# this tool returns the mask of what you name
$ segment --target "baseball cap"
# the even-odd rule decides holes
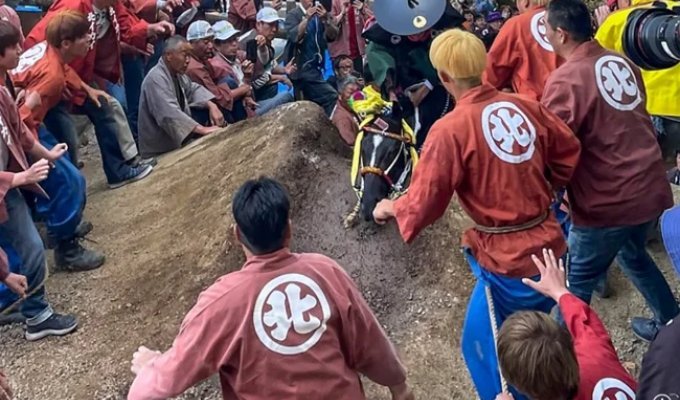
[[[666,211],[665,211],[661,218],[661,230],[663,241],[670,259],[677,273],[680,274],[680,205],[678,205]]]
[[[212,29],[213,30],[215,39],[220,40],[227,40],[241,32],[234,28],[232,24],[226,21],[222,20],[213,24]]]
[[[257,22],[267,22],[265,23],[280,22],[284,20],[281,18],[276,10],[270,7],[265,7],[257,12],[256,19]]]
[[[198,40],[203,39],[210,38],[214,37],[214,33],[212,27],[207,21],[203,20],[199,20],[190,24],[187,31],[186,37],[188,41]]]

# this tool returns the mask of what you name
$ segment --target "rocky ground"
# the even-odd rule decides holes
[[[21,325],[1,327],[0,366],[7,371],[18,400],[123,399],[133,377],[129,371],[129,360],[139,344],[162,350],[171,344],[183,315],[192,306],[198,293],[221,275],[239,268],[243,259],[229,232],[231,195],[243,180],[263,174],[278,178],[287,184],[293,198],[294,250],[323,252],[338,260],[355,279],[403,356],[419,399],[471,399],[475,396],[459,351],[459,340],[467,297],[474,282],[458,250],[459,234],[467,222],[454,202],[444,218],[408,247],[402,243],[393,224],[381,229],[368,223],[346,231],[342,226],[343,217],[352,207],[355,198],[348,184],[349,166],[347,153],[317,106],[299,102],[281,109],[264,118],[242,123],[163,158],[150,178],[114,191],[107,189],[93,143],[84,149],[88,182],[87,218],[96,225],[87,246],[103,251],[109,259],[103,268],[83,274],[54,273],[48,283],[49,297],[57,310],[77,313],[81,325],[78,332],[65,338],[51,338],[35,343],[25,342]],[[631,317],[648,313],[640,296],[616,268],[612,272],[613,297],[595,303],[624,361],[638,366],[646,346],[634,338],[627,326]],[[214,378],[188,391],[181,399],[220,399]],[[653,243],[651,252],[675,288],[679,286],[661,246]],[[368,385],[370,399],[388,399],[384,389]]]

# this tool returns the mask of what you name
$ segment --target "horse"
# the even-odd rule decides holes
[[[403,119],[403,111],[397,102],[391,103],[378,100],[381,109],[366,116],[360,126],[360,131],[355,143],[352,167],[352,185],[358,195],[358,202],[352,213],[345,219],[345,226],[349,227],[355,224],[359,216],[366,221],[372,220],[372,214],[375,207],[380,200],[390,197],[394,198],[404,194],[410,183],[411,174],[418,160],[418,156],[415,147],[415,137],[410,127]]]

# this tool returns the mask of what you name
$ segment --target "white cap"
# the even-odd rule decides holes
[[[270,7],[264,7],[257,13],[256,18],[256,22],[264,22],[268,23],[279,22],[285,20],[279,16],[278,12],[274,9]]]
[[[213,30],[215,39],[224,41],[229,39],[240,32],[234,28],[232,24],[226,21],[222,20],[213,24],[212,29]]]
[[[212,27],[207,21],[203,20],[199,20],[191,23],[188,28],[186,36],[187,40],[191,41],[203,39],[210,38],[214,37],[214,33]]]

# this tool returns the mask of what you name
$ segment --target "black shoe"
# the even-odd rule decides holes
[[[48,336],[64,336],[76,330],[78,325],[77,319],[71,315],[63,315],[55,313],[46,320],[39,324],[35,325],[27,325],[27,329],[24,337],[29,341],[34,341],[39,340]]]
[[[93,227],[92,223],[82,220],[76,228],[74,233],[75,237],[79,238],[83,238],[92,231]],[[58,239],[48,232],[44,235],[44,241],[46,248],[51,250],[56,248],[58,245]]]
[[[141,165],[136,168],[130,168],[126,178],[119,182],[113,183],[109,183],[109,188],[114,189],[118,188],[130,183],[143,179],[149,175],[153,171],[153,166],[149,165]]]
[[[78,239],[73,239],[61,242],[56,247],[54,255],[55,255],[56,269],[70,272],[87,271],[99,268],[105,263],[105,256],[95,251],[88,250],[81,246]]]
[[[79,238],[83,238],[93,230],[93,225],[89,221],[81,220],[75,231],[75,236]]]
[[[638,317],[634,317],[631,322],[631,326],[634,333],[638,338],[648,343],[654,340],[659,331],[660,326],[661,324],[652,319],[648,318]]]

